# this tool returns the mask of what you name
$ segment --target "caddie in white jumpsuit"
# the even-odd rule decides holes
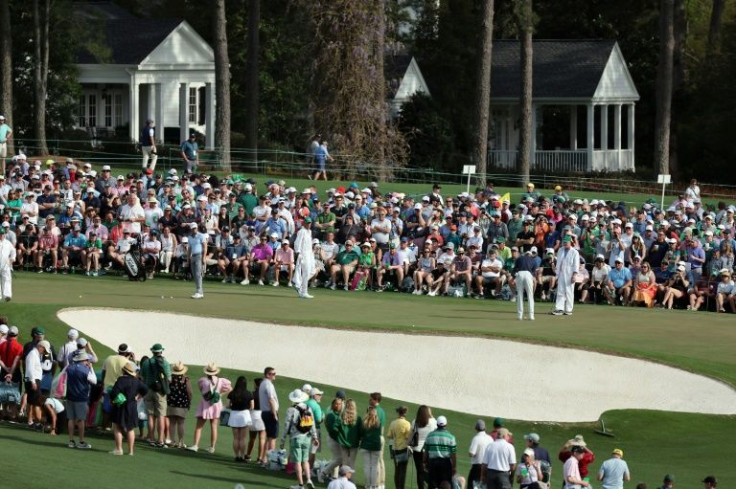
[[[5,235],[6,231],[5,227],[0,227],[0,300],[10,301],[12,297],[12,265],[16,258],[16,253],[15,248],[11,242],[7,240]]]
[[[312,238],[311,227],[312,221],[310,217],[306,217],[301,228],[298,232],[294,244],[294,251],[298,253],[293,280],[294,287],[298,292],[300,298],[307,299],[311,299],[314,297],[308,293],[308,285],[315,269],[315,262],[312,244]]]
[[[551,313],[554,315],[572,315],[574,300],[574,290],[575,276],[579,268],[579,254],[577,250],[572,247],[572,237],[568,235],[563,238],[563,247],[558,250],[557,257],[557,288],[556,303],[555,310]]]

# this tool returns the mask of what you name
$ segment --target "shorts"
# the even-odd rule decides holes
[[[1,143],[0,144],[0,157],[5,158],[7,157],[7,143],[5,142]]]
[[[166,416],[167,410],[167,400],[166,395],[155,392],[151,390],[145,395],[144,400],[146,408],[148,414],[157,417],[161,417]]]
[[[302,463],[308,461],[310,452],[311,439],[308,435],[300,434],[291,438],[290,441],[289,459],[295,463]]]
[[[278,422],[271,411],[262,411],[262,418],[266,433],[267,438],[275,439],[278,438],[278,434],[279,428]]]
[[[434,281],[435,281],[443,277],[447,271],[447,270],[443,268],[444,269],[435,269],[431,271],[431,274]]]
[[[186,418],[189,412],[189,408],[169,406],[167,404],[166,416],[171,417]]]
[[[25,387],[27,394],[27,404],[33,406],[41,406],[40,401],[41,392],[40,385],[39,381],[31,381],[25,380]],[[32,386],[35,383],[37,387],[34,391]]]
[[[83,401],[81,402],[67,401],[66,404],[67,419],[72,420],[86,420],[89,412],[89,407],[88,403]]]

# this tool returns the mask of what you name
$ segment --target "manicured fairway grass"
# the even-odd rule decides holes
[[[569,185],[574,185],[574,178],[561,177],[558,179],[548,178],[548,188],[544,188],[542,182],[536,181],[536,190],[545,196],[551,197],[554,193],[554,185],[562,185],[571,198],[612,200],[616,202],[623,200],[629,205],[640,205],[650,198],[654,198],[658,203],[661,197],[659,193],[642,193],[622,184],[620,191],[607,192],[571,190]],[[296,187],[298,192],[307,187],[314,185],[320,192],[320,196],[324,198],[326,189],[343,186],[346,190],[352,182],[334,180],[326,181],[322,180],[314,181],[304,178],[294,178],[275,175],[253,174],[242,174],[244,179],[253,178],[258,184],[257,189],[260,194],[266,192],[265,182],[270,180],[277,181],[284,179],[287,185]],[[397,192],[415,196],[428,194],[432,189],[432,183],[380,182],[379,187],[379,192]],[[496,186],[495,191],[500,194],[510,193],[512,203],[518,203],[526,189],[521,187],[514,187]],[[468,189],[464,179],[462,184],[452,183],[442,183],[442,195],[447,196],[455,196]],[[357,181],[361,189],[367,186],[371,182],[363,181]],[[475,179],[470,184],[470,192],[474,192],[476,185]],[[669,202],[673,198],[668,194],[664,202]]]
[[[602,307],[579,307],[570,319],[541,315],[548,304],[538,304],[537,322],[516,322],[513,303],[418,297],[402,294],[350,293],[317,289],[313,301],[298,301],[292,289],[207,283],[205,301],[191,301],[192,284],[164,279],[135,284],[118,277],[51,276],[20,273],[15,275],[15,301],[0,305],[0,313],[22,328],[24,342],[32,325],[44,325],[53,344],[60,345],[68,328],[54,314],[63,307],[118,307],[317,326],[402,331],[501,336],[529,341],[569,345],[654,359],[679,366],[736,384],[736,360],[732,352],[736,343],[736,323],[734,316],[678,311],[671,312]],[[139,447],[135,458],[109,456],[113,441],[106,437],[92,437],[93,451],[67,450],[64,435],[54,438],[6,424],[0,424],[0,456],[11,471],[5,472],[3,488],[43,488],[51,486],[100,487],[137,487],[230,488],[240,482],[247,488],[284,488],[294,483],[287,476],[232,462],[230,430],[222,427],[216,455]],[[675,473],[678,486],[697,488],[703,476],[715,472],[723,488],[736,483],[736,472],[727,449],[736,431],[736,417],[637,411],[614,411],[603,414],[607,428],[615,432],[615,440],[594,434],[595,424],[537,424],[507,420],[519,451],[523,434],[532,430],[541,434],[544,446],[555,453],[563,441],[581,432],[598,456],[594,471],[615,446],[622,448],[633,472],[632,485],[642,480],[656,488],[665,473]],[[458,436],[459,472],[467,474],[467,452],[475,417],[434,409],[434,415],[447,414],[451,431]],[[310,380],[279,378],[277,383],[283,406],[288,391]],[[367,394],[348,391],[363,412],[367,404]],[[494,363],[503,360],[489,352],[488,366],[469,366],[469,371],[480,367],[492,372]],[[398,400],[384,400],[384,407],[390,420]],[[324,386],[326,404],[338,386]],[[561,464],[554,464],[554,485],[560,482]],[[190,365],[189,375],[196,380],[202,368]],[[103,357],[112,351],[95,342],[97,352]],[[388,486],[393,488],[391,464],[387,458]],[[242,373],[225,370],[224,375],[233,380]],[[519,366],[520,377],[536,376]],[[569,409],[575,409],[575,394],[570,392]],[[359,457],[357,480],[362,481],[362,461]],[[193,425],[191,418],[186,432],[190,444]],[[209,443],[209,431],[205,431],[201,445]],[[524,396],[522,388],[509,395]],[[409,403],[411,418],[417,407]],[[256,373],[243,373],[251,380]],[[447,394],[437,392],[438,399]]]

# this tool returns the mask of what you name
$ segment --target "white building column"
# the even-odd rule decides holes
[[[156,109],[157,107],[155,97],[155,84],[149,83],[145,84],[146,96],[147,101],[145,110],[147,112],[143,115],[148,119],[149,118],[154,120],[157,127],[160,125],[160,122],[156,116]]]
[[[608,105],[601,105],[600,118],[600,150],[609,150],[608,139]]]
[[[628,131],[627,138],[627,145],[628,149],[632,151],[632,162],[633,158],[635,139],[635,104],[631,103],[628,107],[628,122],[627,127]]]
[[[587,126],[586,135],[587,142],[586,147],[588,158],[587,171],[593,171],[594,149],[595,129],[594,106],[593,102],[587,105],[587,113],[586,122]]]
[[[570,150],[578,150],[578,137],[577,139],[578,128],[577,105],[573,105],[570,109]]]
[[[205,95],[206,99],[205,110],[205,147],[210,150],[214,148],[215,142],[215,91],[212,83],[205,83]]]
[[[129,102],[130,106],[129,113],[129,119],[130,138],[134,141],[138,141],[140,129],[139,85],[134,76],[131,76],[129,87]]]
[[[163,142],[164,138],[164,130],[165,126],[164,113],[165,115],[164,106],[164,90],[161,82],[154,84],[155,113],[154,120],[155,120],[157,129],[156,134],[158,142]]]
[[[189,109],[188,100],[188,83],[181,83],[179,87],[179,115],[180,137],[180,142],[186,141],[188,138],[188,107]]]

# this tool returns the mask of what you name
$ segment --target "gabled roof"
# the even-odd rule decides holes
[[[596,94],[602,77],[613,54],[621,55],[615,40],[534,40],[533,45],[533,97],[537,99],[550,99],[591,100]],[[492,56],[491,95],[492,99],[520,99],[520,41],[494,41]],[[629,97],[633,91],[636,99],[639,99],[627,70],[622,56],[618,56],[625,72],[625,77],[631,86],[627,88],[626,93]]]
[[[77,56],[77,63],[84,64],[100,64],[108,61],[112,64],[138,65],[177,28],[184,21],[173,19],[154,19],[121,18],[103,21],[103,38],[111,51],[111,60],[98,60],[93,54],[86,50],[79,52]]]

